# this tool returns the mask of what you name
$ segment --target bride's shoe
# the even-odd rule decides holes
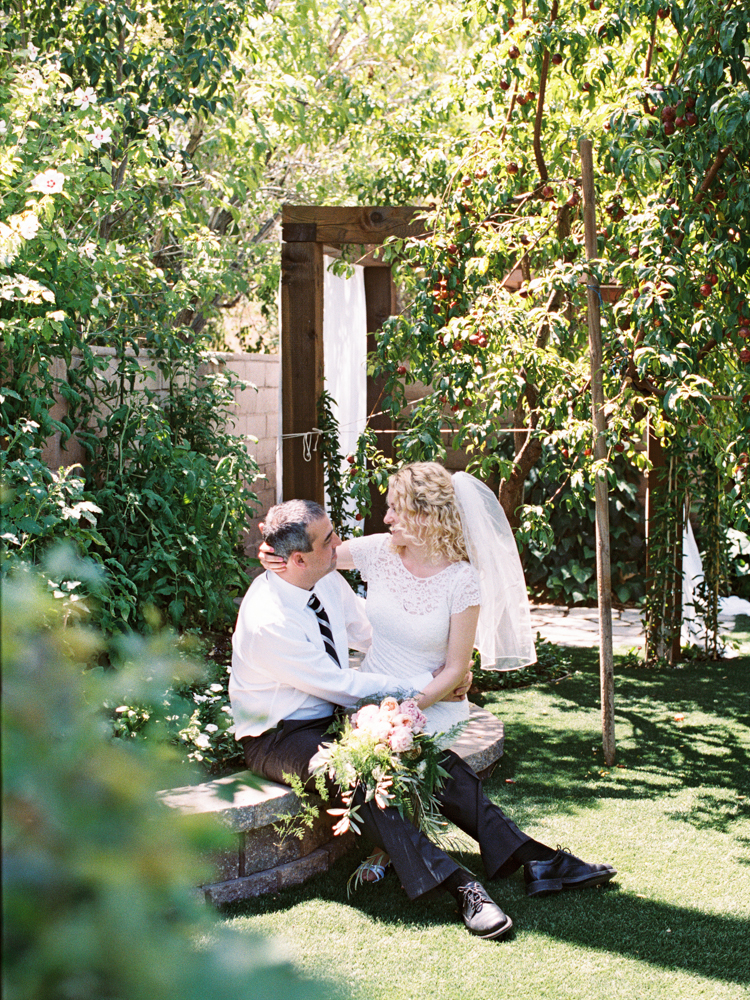
[[[381,852],[377,852],[361,862],[357,868],[350,877],[347,884],[347,891],[350,892],[352,888],[357,888],[364,883],[373,884],[382,880],[385,876],[386,870],[391,864],[390,860],[387,855]]]

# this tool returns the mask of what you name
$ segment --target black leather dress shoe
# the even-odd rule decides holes
[[[475,881],[458,888],[462,898],[462,918],[469,932],[484,939],[497,939],[508,933],[513,926],[512,921],[489,896],[481,884]]]
[[[553,858],[546,861],[529,861],[524,866],[524,876],[527,894],[531,896],[544,895],[568,889],[591,887],[605,883],[612,879],[617,873],[613,866],[607,863],[587,863],[576,857],[566,850],[558,849]]]

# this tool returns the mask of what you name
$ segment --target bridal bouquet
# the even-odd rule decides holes
[[[338,785],[343,808],[329,809],[328,813],[341,817],[333,828],[333,834],[342,834],[350,829],[359,834],[358,806],[353,800],[358,788],[363,792],[365,803],[373,800],[380,809],[393,806],[433,838],[438,837],[446,825],[439,812],[436,796],[448,775],[439,763],[444,747],[456,738],[466,723],[460,722],[446,733],[428,734],[423,731],[427,720],[412,697],[400,702],[394,697],[386,697],[378,704],[366,704],[353,715],[336,724],[337,740],[321,746],[309,763],[319,788],[326,778]]]

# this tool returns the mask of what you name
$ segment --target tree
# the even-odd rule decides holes
[[[661,492],[660,518],[653,518],[648,610],[652,652],[665,650],[677,622],[664,613],[665,594],[673,588],[676,527],[686,493],[692,491],[709,521],[748,528],[750,508],[743,489],[750,424],[750,350],[747,346],[750,183],[747,21],[739,5],[628,3],[548,4],[543,0],[521,6],[476,4],[464,11],[464,24],[474,37],[457,84],[465,89],[466,128],[448,184],[428,218],[432,239],[393,246],[403,282],[411,290],[411,307],[380,338],[376,371],[390,377],[385,403],[403,423],[397,443],[399,461],[437,455],[443,452],[442,427],[454,427],[456,443],[469,451],[482,475],[498,477],[500,499],[524,542],[544,531],[544,508],[522,504],[525,480],[543,458],[549,480],[569,480],[572,497],[584,501],[599,467],[592,459],[585,325],[585,285],[592,272],[601,286],[616,285],[617,304],[603,303],[610,481],[615,481],[615,458],[621,453],[643,469],[647,463],[638,443],[647,433],[661,443],[667,469],[679,470]],[[584,261],[577,144],[581,135],[593,136],[598,157],[599,260]],[[432,386],[430,394],[403,419],[404,399],[396,369],[408,365],[410,378]],[[715,472],[712,498],[702,495],[686,459],[697,454]],[[518,291],[509,289],[514,269],[521,279]],[[506,426],[516,427],[509,450]]]

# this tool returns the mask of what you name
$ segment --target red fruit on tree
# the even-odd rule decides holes
[[[508,56],[513,59],[517,59],[520,55],[520,51],[517,46],[512,46],[509,50]]]
[[[701,295],[704,297],[708,297],[711,294],[712,286],[706,282],[701,285],[699,290]]]
[[[746,348],[742,348],[739,353],[740,360],[745,364],[750,363],[750,349]]]
[[[687,125],[693,127],[698,123],[698,119],[696,114],[692,111],[688,111],[685,116],[685,120]]]
[[[348,455],[347,457],[347,461],[351,464],[355,463],[355,459],[354,455]]]
[[[625,451],[625,445],[621,442],[619,442],[615,444],[614,449],[616,452],[621,453]]]
[[[715,287],[718,282],[718,275],[711,273],[706,276],[707,282]]]
[[[457,338],[453,342],[452,349],[457,352],[463,350],[463,341]]]
[[[687,124],[684,117],[680,116],[677,116],[674,121],[675,128],[683,129],[687,127]]]
[[[659,8],[657,12],[659,18],[663,20],[667,19],[671,13],[669,8]]]
[[[405,365],[399,365],[396,370],[396,373],[400,375],[404,375],[407,373],[407,369]]]
[[[501,80],[498,84],[501,90],[506,91],[509,89],[510,85],[509,81],[505,80]]]
[[[746,339],[750,338],[750,329],[746,326],[742,326],[738,328],[737,333],[738,337],[742,339]]]
[[[670,121],[674,121],[676,116],[676,111],[674,107],[667,105],[662,109],[661,114],[661,118],[663,122]]]
[[[688,96],[685,100],[685,105],[688,110],[694,109],[696,103],[696,99],[692,96]]]
[[[563,61],[563,57],[560,53],[556,53],[551,56],[551,62],[555,65],[561,65]]]
[[[585,82],[582,84],[580,89],[584,92],[588,92],[591,90],[591,86],[589,82]]]
[[[546,185],[542,188],[541,193],[542,197],[546,200],[552,200],[555,196],[555,191],[550,185]]]
[[[674,121],[666,121],[663,127],[665,135],[672,135],[676,131],[676,127]]]
[[[510,174],[514,174],[518,173],[519,167],[518,163],[514,161],[509,161],[506,165],[506,171]]]
[[[359,521],[363,519],[363,515],[361,513],[357,513],[354,518],[358,521]]]

